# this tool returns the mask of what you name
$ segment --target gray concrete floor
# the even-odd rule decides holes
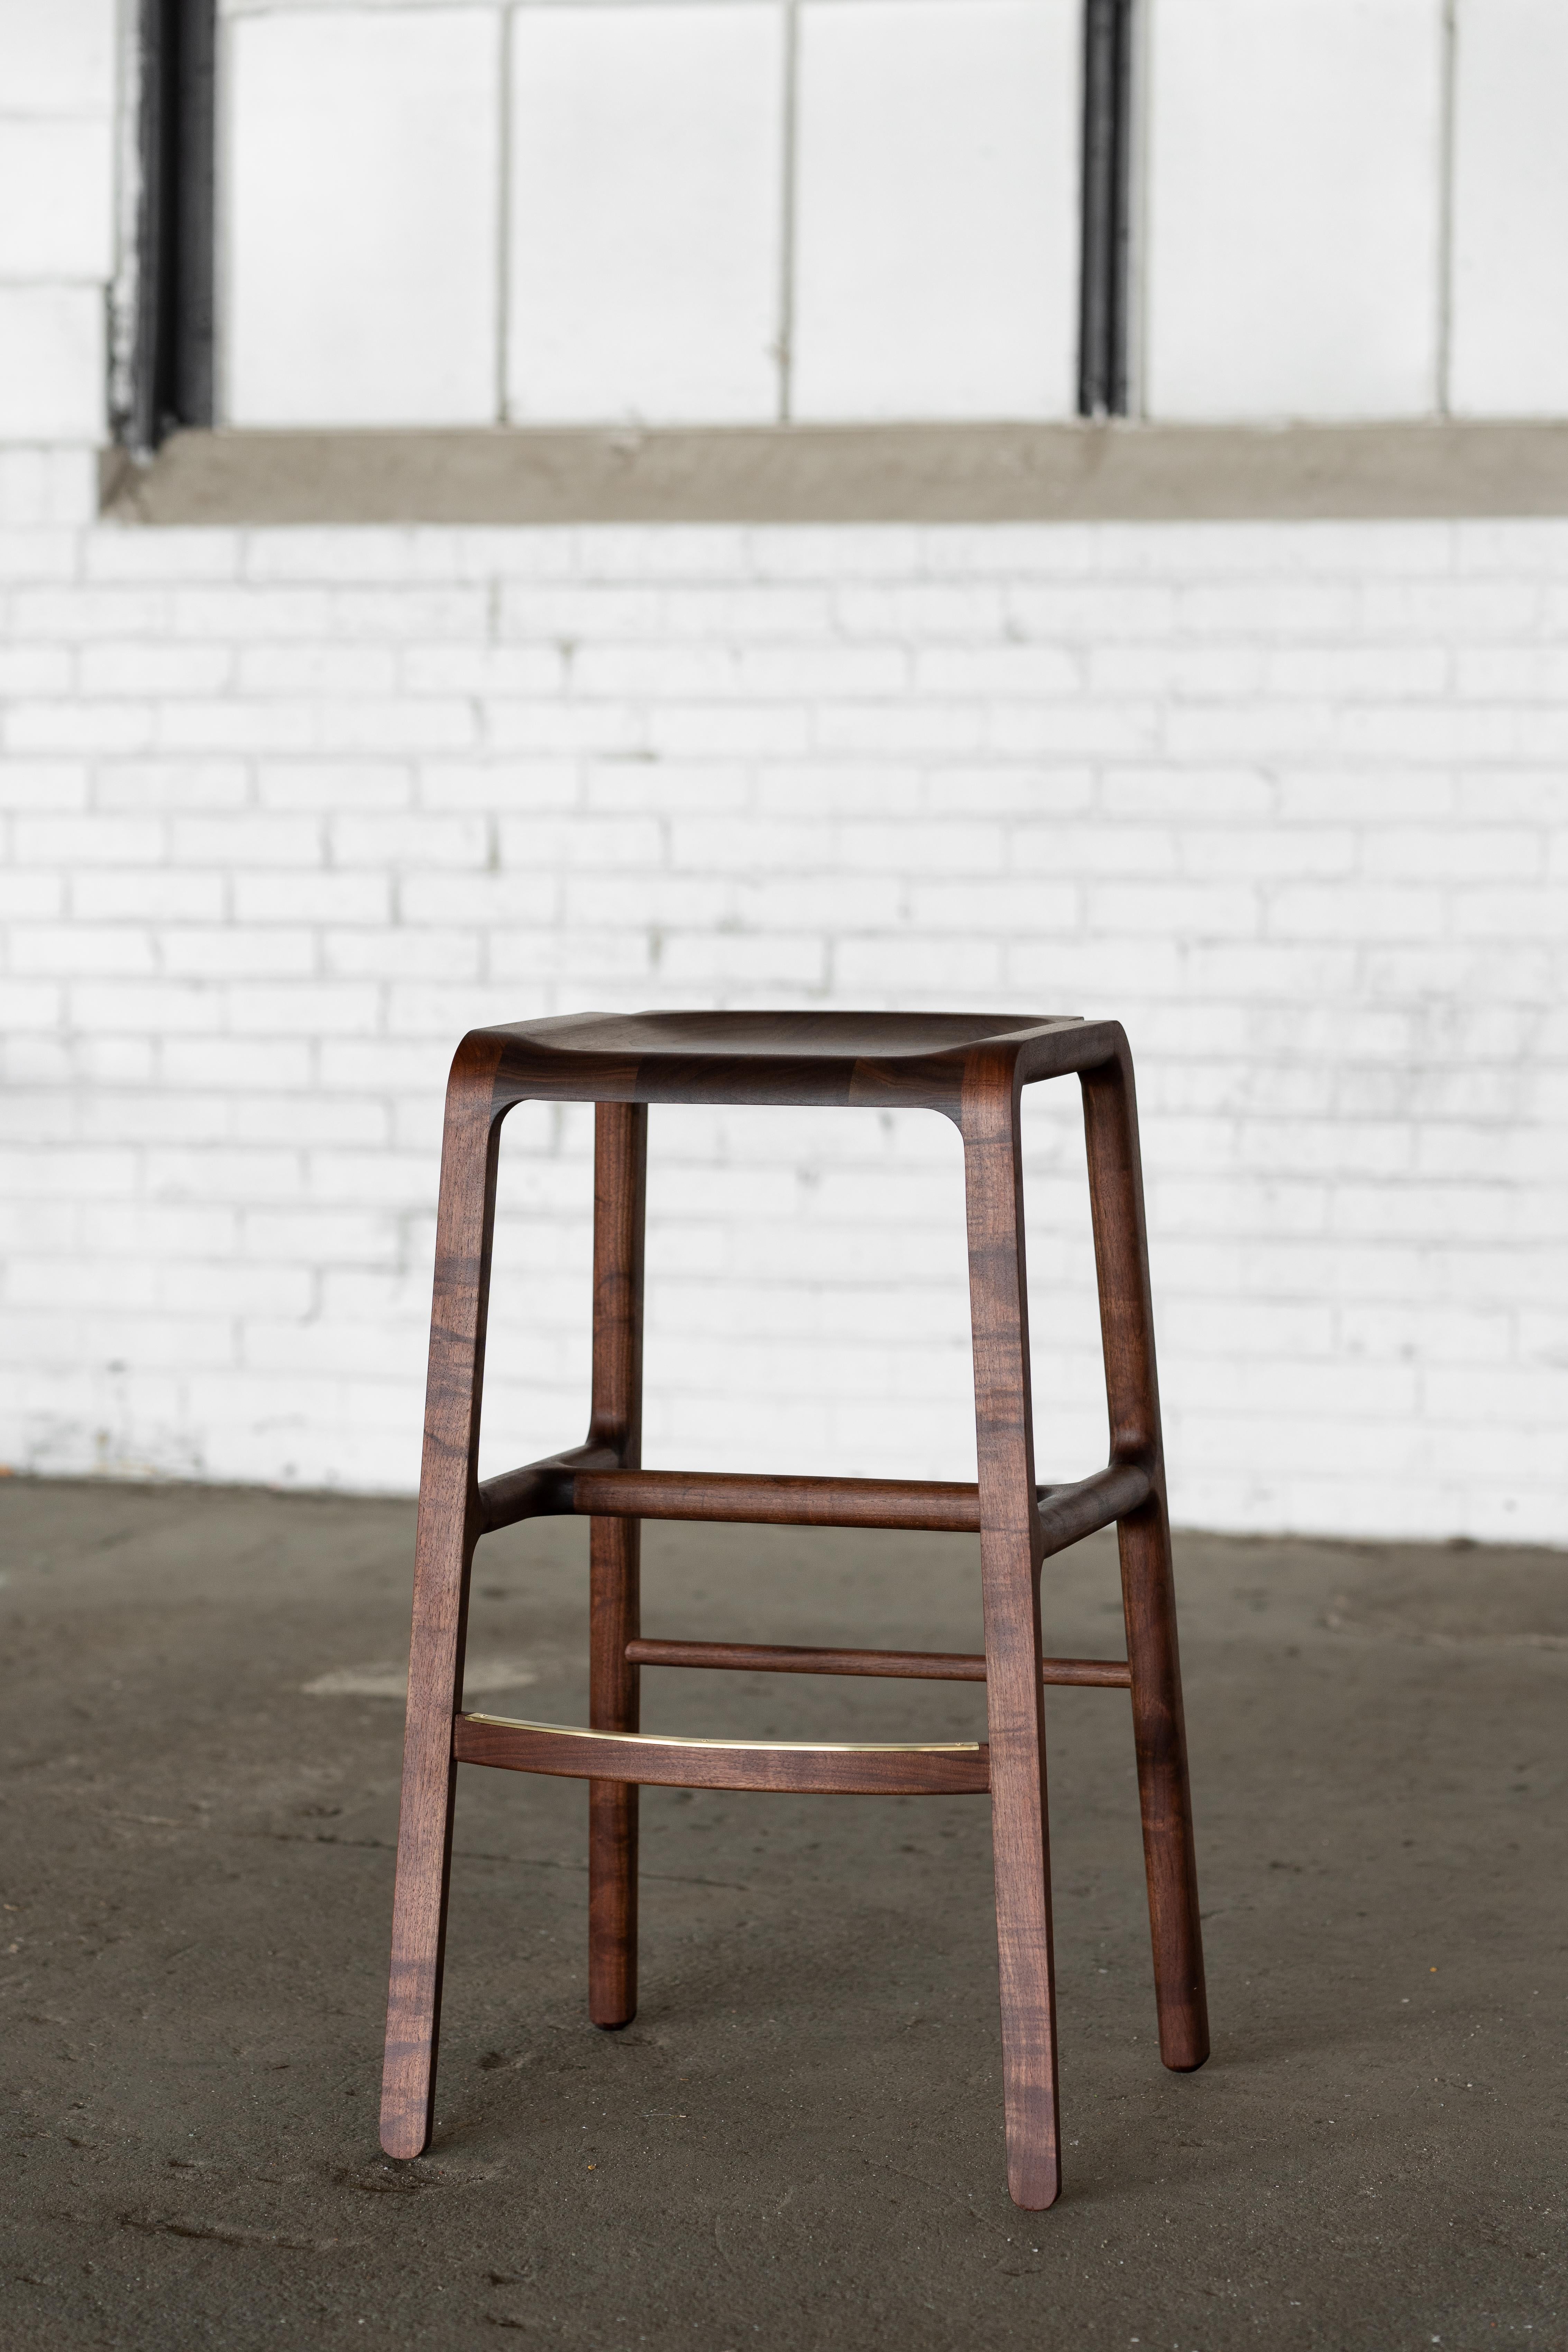
[[[616,2352],[1007,2347],[1224,2352],[1225,2347],[1563,2346],[1568,2163],[1563,2097],[1568,1559],[1537,1552],[1182,1538],[1179,1572],[1215,2051],[1198,2075],[1158,2066],[1125,1699],[1071,1690],[1050,1698],[1067,2189],[1049,2215],[1022,2216],[1005,2195],[986,1812],[983,1800],[825,1800],[646,1792],[642,2013],[614,2037],[584,2019],[584,1787],[469,1769],[460,1793],[437,2145],[414,2167],[380,2159],[374,2125],[401,1725],[395,1688],[406,1618],[413,1511],[402,1504],[19,1480],[0,1486],[5,1569],[4,1984],[7,2226],[0,2264],[0,2342],[8,2347],[484,2346],[497,2328]],[[964,1539],[668,1528],[648,1530],[647,1630],[976,1647],[973,1552]],[[492,1709],[583,1720],[584,1528],[557,1521],[489,1539],[477,1569],[472,1650]],[[975,1687],[661,1673],[646,1676],[648,1727],[834,1737],[960,1736],[981,1717]],[[1068,1653],[1117,1646],[1113,1550],[1103,1537],[1046,1570],[1050,1638]]]

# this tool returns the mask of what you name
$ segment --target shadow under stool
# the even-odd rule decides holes
[[[1052,1683],[1129,1689],[1141,1803],[1162,2060],[1173,2070],[1202,2065],[1208,2037],[1131,1061],[1118,1023],[967,1014],[738,1013],[571,1016],[470,1032],[455,1055],[445,1117],[382,2117],[383,2147],[396,2158],[417,2157],[430,2139],[457,1763],[584,1778],[590,1782],[590,2017],[603,2028],[625,2026],[636,2012],[638,1784],[850,1794],[989,1792],[992,1804],[1009,2193],[1023,2209],[1045,2209],[1058,2195],[1058,2130],[1043,1688]],[[640,1467],[643,1262],[648,1104],[925,1108],[954,1120],[963,1142],[979,1483],[646,1471]],[[969,1532],[980,1535],[985,1652],[975,1656],[640,1639],[638,1521],[644,1517]],[[481,1484],[477,1466],[500,1129],[507,1111],[528,1099],[596,1104],[592,1406],[586,1443]],[[1072,1486],[1037,1486],[1033,1454],[1019,1126],[1022,1087],[1072,1073],[1081,1085],[1110,1435],[1109,1466]],[[461,1692],[469,1567],[480,1536],[531,1516],[572,1513],[591,1518],[591,1725],[578,1729],[463,1712]],[[985,1681],[988,1742],[858,1746],[654,1738],[638,1733],[638,1668],[645,1664]],[[1112,1522],[1118,1526],[1127,1662],[1043,1657],[1038,1577],[1044,1559]]]

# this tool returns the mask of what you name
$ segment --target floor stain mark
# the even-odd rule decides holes
[[[184,2216],[161,2214],[142,2209],[128,2210],[118,2217],[121,2225],[153,2234],[166,2234],[236,2246],[327,2252],[338,2251],[350,2242],[340,2238],[320,2239],[212,2221]]]

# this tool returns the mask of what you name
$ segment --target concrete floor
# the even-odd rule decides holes
[[[1199,2075],[1171,2077],[1157,2063],[1126,1702],[1115,1692],[1062,1691],[1050,1698],[1067,2190],[1049,2215],[1024,2217],[1005,2197],[984,1801],[645,1794],[643,2011],[616,2037],[584,2020],[584,1787],[469,1769],[460,1795],[437,2147],[411,2168],[381,2161],[374,2132],[413,1511],[395,1503],[16,1480],[0,1486],[5,1669],[3,1971],[9,2223],[0,2261],[4,2347],[479,2346],[498,2328],[595,2348],[1104,2352],[1568,2344],[1564,2291],[1568,1558],[1543,1553],[1183,1538],[1178,1558],[1215,2051]],[[972,1548],[963,1539],[664,1528],[648,1531],[647,1630],[977,1647]],[[489,1539],[477,1569],[472,1650],[492,1709],[583,1720],[584,1528],[556,1521]],[[973,1687],[660,1673],[645,1676],[648,1727],[836,1737],[964,1736],[984,1696]],[[1112,1548],[1103,1537],[1047,1567],[1047,1622],[1061,1650],[1110,1652],[1118,1643]]]

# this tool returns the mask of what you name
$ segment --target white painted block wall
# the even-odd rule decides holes
[[[799,420],[1070,416],[1076,410],[1080,78],[1079,7],[1067,0],[882,0],[875,6],[824,0],[801,7],[791,413]]]
[[[1071,415],[1075,406],[1080,0],[552,0],[536,6],[232,3],[223,11],[219,267],[223,418],[233,425],[706,423]]]
[[[1072,415],[1077,352],[1081,0],[226,0],[221,68],[221,394],[229,424],[742,424]],[[1133,406],[1165,420],[1548,415],[1568,409],[1567,18],[1547,0],[1142,0]],[[27,297],[16,315],[41,384],[86,367],[97,325],[79,299]],[[56,142],[57,200],[32,251],[72,241],[98,181]],[[33,187],[33,155],[0,131],[0,180]]]
[[[1147,47],[1147,177],[1143,208],[1147,408],[1172,419],[1417,416],[1441,406],[1444,0],[1151,0]]]
[[[511,25],[508,412],[514,421],[773,423],[778,415],[778,331],[782,234],[784,16],[775,6],[674,5],[521,10]]]
[[[469,1024],[597,1004],[952,1005],[1118,1013],[1138,1054],[1176,1510],[1215,1527],[1563,1539],[1568,1509],[1568,527],[1561,523],[889,530],[139,532],[93,520],[105,243],[66,196],[34,241],[15,233],[0,284],[0,427],[37,443],[0,449],[0,867],[5,1139],[0,1150],[0,1453],[19,1466],[406,1488],[416,1474],[441,1082],[452,1043]],[[956,1146],[932,1119],[663,1112],[655,1122],[649,1383],[654,1461],[963,1475],[971,1449]],[[496,1468],[576,1433],[585,1396],[587,1120],[519,1113],[505,1154],[487,1455]],[[1089,1467],[1104,1446],[1077,1117],[1059,1091],[1030,1106],[1029,1177],[1040,1461],[1049,1474]],[[114,85],[107,0],[0,0],[13,179],[41,121],[100,185]]]
[[[220,181],[223,415],[234,424],[723,423],[1071,415],[1076,398],[1080,0],[225,0]],[[1142,0],[1138,117],[1134,409],[1173,420],[1561,415],[1568,405],[1568,168],[1561,126],[1568,87],[1568,17],[1548,0]]]
[[[1454,205],[1452,405],[1461,415],[1541,416],[1568,411],[1568,142],[1563,132],[1568,101],[1568,14],[1553,0],[1461,0],[1454,129]]]
[[[113,268],[112,168],[116,89],[116,0],[0,0],[0,441],[92,441],[102,434],[105,407],[105,289]]]
[[[5,459],[5,1240],[0,1450],[17,1465],[406,1488],[416,1476],[441,1088],[451,1045],[468,1024],[596,1005],[951,1005],[1118,1014],[1141,1069],[1155,1284],[1177,1513],[1210,1527],[1563,1539],[1568,1528],[1568,524],[857,529],[148,532],[92,523],[84,460],[17,453]],[[957,1143],[935,1118],[660,1111],[653,1121],[648,1453],[655,1463],[963,1475],[972,1453]],[[585,1397],[588,1119],[522,1110],[506,1135],[486,1461],[496,1468],[577,1435]],[[1105,1446],[1076,1107],[1061,1088],[1030,1107],[1029,1193],[1040,1462],[1053,1475],[1091,1466]]]
[[[221,139],[226,267],[222,281],[224,415],[237,426],[473,425],[495,421],[497,396],[500,19],[492,8],[321,10],[246,16],[228,27],[222,56],[225,91]]]

